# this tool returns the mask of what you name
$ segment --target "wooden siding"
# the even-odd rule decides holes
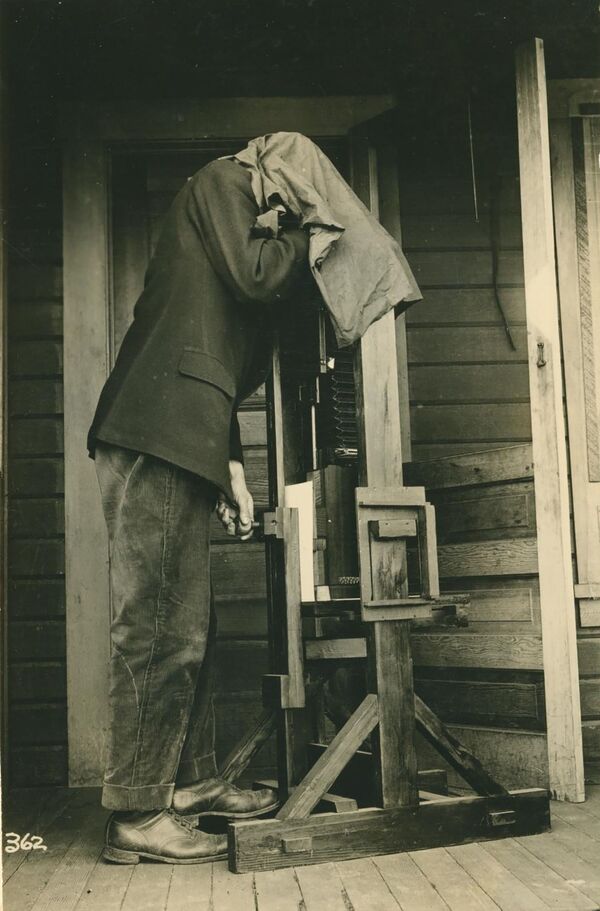
[[[8,431],[9,462],[8,469],[9,523],[8,588],[9,782],[15,784],[66,784],[67,758],[65,642],[62,377],[61,169],[59,153],[53,147],[13,148],[9,208],[8,322],[9,372],[8,399],[9,420]]]
[[[514,350],[506,334],[495,297],[493,278],[493,236],[489,179],[481,179],[478,188],[479,221],[475,218],[472,184],[453,167],[451,173],[424,174],[420,163],[404,164],[400,172],[400,204],[404,247],[425,299],[407,310],[407,335],[413,459],[419,461],[458,452],[487,449],[531,440],[520,212],[517,177],[508,169],[498,178],[496,191],[498,267],[497,271],[498,293],[515,345]]]
[[[518,444],[509,449],[489,450],[478,455],[456,456],[406,466],[409,482],[423,484],[436,509],[441,587],[443,591],[467,591],[471,596],[468,628],[415,636],[413,650],[417,692],[446,722],[457,727],[478,756],[507,786],[545,785],[547,774],[545,730],[545,707],[533,488],[530,444]]]
[[[582,720],[583,749],[586,772],[586,779],[596,783],[600,782],[600,631],[596,629],[579,630],[578,643],[580,685]]]

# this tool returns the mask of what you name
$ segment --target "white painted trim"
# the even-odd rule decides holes
[[[86,437],[100,391],[109,370],[108,321],[109,303],[107,196],[107,156],[101,143],[67,145],[63,163],[64,345],[65,535],[66,583],[67,685],[69,760],[69,786],[98,785],[103,762],[107,730],[107,700],[100,695],[108,691],[109,623],[108,544],[93,461],[87,456]]]
[[[570,536],[566,436],[563,403],[558,305],[556,280],[547,103],[543,43],[536,38],[517,49],[516,62],[519,152],[530,389],[542,634],[547,722],[550,790],[557,799],[581,801],[585,798],[575,610]]]

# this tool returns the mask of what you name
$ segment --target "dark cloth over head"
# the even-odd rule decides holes
[[[371,324],[394,307],[400,313],[422,296],[401,248],[359,199],[325,154],[306,136],[293,132],[279,132],[252,139],[245,148],[231,157],[248,169],[255,198],[261,212],[258,223],[269,226],[273,211],[285,212],[286,208],[299,218],[301,226],[309,231],[309,265],[330,314],[339,347],[344,347],[359,339]]]

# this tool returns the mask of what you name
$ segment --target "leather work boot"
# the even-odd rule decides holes
[[[171,808],[145,812],[132,812],[130,816],[115,817],[112,813],[107,822],[103,855],[105,860],[123,864],[137,864],[143,858],[150,860],[174,864],[187,864],[209,862],[227,858],[227,835],[209,834],[196,829],[187,821],[180,818]]]
[[[188,784],[175,789],[172,802],[172,807],[176,813],[196,824],[199,818],[205,816],[224,817],[228,819],[247,819],[266,814],[278,808],[279,804],[277,793],[268,787],[258,790],[243,790],[222,779],[212,778]]]

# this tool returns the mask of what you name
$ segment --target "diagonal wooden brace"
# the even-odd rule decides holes
[[[255,724],[237,744],[224,761],[219,772],[219,777],[230,782],[237,780],[244,772],[254,757],[275,731],[277,722],[277,713],[271,709],[265,709]]]
[[[328,790],[364,740],[376,726],[379,718],[378,699],[375,694],[369,694],[341,729],[331,743],[292,794],[277,815],[278,819],[294,818],[298,819],[307,817]]]
[[[424,736],[441,755],[478,794],[489,796],[508,794],[507,790],[488,773],[476,757],[459,741],[455,738],[437,716],[419,697],[415,695],[415,712],[417,727]]]

